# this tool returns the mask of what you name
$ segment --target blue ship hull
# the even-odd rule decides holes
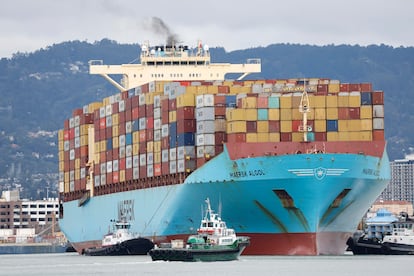
[[[195,233],[202,215],[202,207],[199,203],[209,196],[213,207],[219,208],[229,227],[234,228],[237,234],[251,237],[251,243],[243,254],[276,255],[305,255],[342,254],[346,249],[346,241],[353,233],[364,214],[386,186],[390,178],[389,160],[385,150],[382,157],[345,153],[327,153],[265,156],[245,158],[231,160],[226,147],[223,152],[189,175],[182,184],[147,188],[92,197],[83,206],[78,206],[78,200],[63,202],[64,217],[60,219],[60,227],[78,252],[90,247],[99,246],[102,238],[108,231],[110,221],[122,215],[131,220],[132,224],[131,231],[136,232],[157,242],[167,241],[173,238],[182,238]]]

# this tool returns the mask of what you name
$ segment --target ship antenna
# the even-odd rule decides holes
[[[306,79],[304,79],[303,92],[301,98],[301,100],[299,106],[299,112],[302,113],[303,119],[302,125],[299,126],[299,131],[303,132],[303,138],[306,143],[308,141],[307,136],[308,131],[312,131],[312,127],[307,125],[307,116],[310,111],[310,107],[306,84]]]

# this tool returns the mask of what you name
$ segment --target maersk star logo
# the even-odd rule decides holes
[[[328,169],[321,167],[317,167],[319,168],[311,169],[289,169],[288,171],[298,176],[302,177],[303,176],[314,176],[317,180],[321,180],[326,176],[339,176],[343,174],[349,170],[350,169],[338,169],[334,168]]]

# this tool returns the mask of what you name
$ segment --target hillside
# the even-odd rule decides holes
[[[32,53],[17,53],[10,59],[0,59],[0,122],[0,189],[5,190],[17,185],[22,185],[22,197],[39,198],[46,196],[46,191],[52,196],[56,196],[57,172],[57,130],[63,128],[63,121],[71,115],[74,109],[118,92],[101,77],[88,74],[88,61],[96,59],[103,60],[105,64],[116,64],[136,62],[140,49],[138,44],[128,45],[105,39],[94,43],[73,41],[56,44]],[[365,47],[344,45],[336,46],[318,46],[282,44],[276,44],[266,47],[254,48],[228,52],[221,48],[211,48],[212,62],[243,62],[248,58],[262,58],[262,73],[258,75],[250,75],[252,79],[313,78],[324,78],[337,79],[343,82],[372,82],[375,90],[385,91],[386,129],[386,138],[388,142],[388,152],[391,160],[404,158],[405,154],[411,154],[414,143],[413,131],[410,126],[414,116],[410,111],[414,95],[414,48],[394,48],[383,45]]]

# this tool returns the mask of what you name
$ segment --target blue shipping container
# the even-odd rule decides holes
[[[371,92],[361,92],[361,105],[371,105],[372,103],[372,99]]]
[[[258,120],[268,120],[268,109],[261,109],[261,108],[257,110],[258,112]]]
[[[338,131],[338,121],[336,120],[327,120],[327,131]]]
[[[280,101],[279,97],[276,97],[272,96],[268,98],[268,107],[271,108],[280,108]]]
[[[125,141],[126,145],[132,145],[132,135],[131,133],[127,133],[125,136]]]
[[[183,146],[195,145],[194,133],[185,132],[187,133],[182,133],[177,135],[177,145],[178,147]]]
[[[107,139],[106,148],[106,150],[112,150],[113,146],[112,138],[108,138],[110,139]]]

